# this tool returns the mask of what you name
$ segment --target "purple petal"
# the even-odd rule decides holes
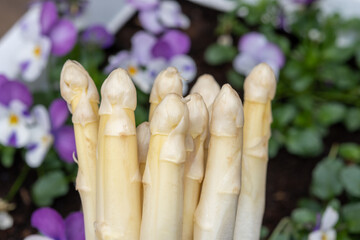
[[[51,52],[56,56],[61,56],[65,55],[72,50],[77,40],[77,31],[75,27],[71,21],[65,19],[59,20],[50,32],[49,36],[51,40],[52,46]]]
[[[128,51],[124,50],[121,51],[116,54],[117,55],[111,56],[109,58],[109,64],[106,66],[104,70],[106,74],[108,74],[115,69],[120,67],[125,68],[130,59],[130,54]]]
[[[7,145],[9,146],[16,147],[17,145],[17,137],[16,132],[12,132],[8,140]]]
[[[151,51],[154,58],[158,58],[160,57],[164,58],[168,60],[174,56],[175,54],[171,46],[168,42],[161,39],[153,46],[152,51]]]
[[[293,0],[294,3],[305,5],[308,5],[317,0]]]
[[[174,54],[175,55],[185,54],[189,52],[191,44],[191,42],[189,36],[182,32],[177,30],[170,30],[163,35],[161,39],[167,42],[171,47]]]
[[[69,163],[73,163],[73,153],[76,152],[76,149],[74,132],[73,128],[70,126],[63,126],[58,129],[54,132],[55,140],[54,145],[55,149],[61,158],[63,160]]]
[[[67,240],[85,240],[84,220],[83,214],[80,212],[75,212],[73,213],[72,213],[65,219],[66,233]]]
[[[32,106],[33,99],[31,94],[29,90],[26,85],[18,81],[9,81],[2,84],[0,90],[0,102],[4,105],[9,105],[12,100],[18,100],[20,101],[28,107]]]
[[[280,48],[276,45],[272,43],[267,43],[259,52],[259,57],[262,62],[265,62],[272,66],[277,66],[277,68],[281,68],[285,63],[285,57],[283,53]]]
[[[54,2],[52,1],[45,1],[42,6],[40,18],[41,32],[42,34],[47,35],[50,31],[52,27],[53,26],[54,26],[58,19],[58,15],[56,6]]]
[[[150,32],[157,34],[163,31],[164,29],[164,28],[161,24],[158,18],[157,11],[155,10],[148,10],[146,11],[141,11],[139,14],[139,19],[143,28],[149,31]]]
[[[94,25],[89,27],[82,33],[81,40],[86,43],[96,44],[102,47],[102,48],[106,48],[110,47],[113,43],[114,39],[113,35],[109,33],[105,27],[101,25]]]
[[[236,56],[233,62],[233,66],[235,70],[236,71],[244,75],[248,75],[255,66],[260,63],[260,62],[251,55],[246,53],[240,53],[240,54]]]
[[[144,31],[140,31],[135,34],[134,35],[131,40],[132,46],[132,53],[134,57],[139,63],[141,65],[145,65],[149,63],[149,62],[152,58],[151,50],[156,42],[156,38],[152,35]]]
[[[257,56],[255,55],[260,54],[259,49],[266,45],[268,41],[267,40],[265,36],[259,33],[255,32],[253,32],[243,35],[238,44],[238,48],[240,51],[248,53]]]
[[[67,104],[63,99],[58,98],[53,101],[50,106],[49,109],[50,118],[52,129],[57,129],[63,125],[67,119],[69,115]]]
[[[44,235],[51,238],[59,240],[66,240],[65,231],[65,224],[62,218],[58,212],[53,209],[45,207],[46,208],[41,208],[32,213],[31,220],[31,225],[36,228]]]
[[[1,89],[1,85],[7,82],[8,82],[8,80],[6,76],[2,74],[0,74],[0,87]]]
[[[127,0],[127,3],[131,4],[133,7],[139,10],[145,10],[153,8],[157,6],[159,2],[159,0]]]

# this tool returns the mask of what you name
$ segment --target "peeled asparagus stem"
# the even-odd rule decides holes
[[[79,168],[76,183],[76,187],[80,194],[84,214],[85,234],[87,240],[95,240],[95,232],[93,227],[96,217],[95,203],[96,199],[96,150],[99,119],[98,114],[98,108],[99,96],[95,84],[85,69],[77,62],[68,60],[64,65],[61,73],[60,88],[62,97],[66,100],[69,105],[73,115],[72,119],[74,126],[75,137]]]
[[[270,67],[264,63],[256,66],[247,77],[244,84],[245,97],[244,108],[245,123],[244,130],[243,160],[242,167],[241,190],[238,205],[234,239],[239,240],[245,239],[250,240],[258,240],[260,237],[260,232],[265,202],[266,173],[268,158],[268,141],[270,137],[270,125],[272,120],[271,113],[271,101],[275,95],[276,87],[276,82],[274,74]]]
[[[144,122],[137,126],[136,132],[137,136],[138,152],[139,167],[140,173],[141,179],[144,173],[148,151],[150,138],[151,135],[150,130],[150,126],[149,122]],[[141,183],[141,205],[142,207],[143,199],[143,187]]]
[[[187,133],[188,125],[188,110],[186,105],[178,94],[168,94],[158,106],[155,110],[150,125],[151,135],[146,165],[143,178],[144,186],[144,200],[140,239],[145,240],[180,240],[182,233],[183,199],[183,181],[184,165],[186,158],[186,154],[185,137]]]
[[[151,121],[153,113],[155,109],[160,103],[165,96],[170,93],[175,93],[179,95],[180,96],[182,96],[182,90],[183,88],[182,79],[177,69],[173,67],[169,67],[161,72],[160,72],[158,76],[156,78],[153,85],[149,100],[150,102],[149,121]]]
[[[200,201],[195,213],[194,239],[199,240],[226,239],[233,239],[237,203],[240,190],[241,157],[242,141],[243,113],[241,100],[236,92],[231,88],[229,84],[225,84],[222,88],[215,100],[212,107],[212,115],[210,129],[210,142],[205,176],[201,193]]]
[[[194,146],[192,151],[188,154],[185,165],[184,180],[184,202],[183,225],[183,229],[182,240],[189,240],[193,239],[194,213],[199,201],[202,181],[204,176],[205,169],[204,168],[204,143],[207,136],[208,128],[208,112],[205,104],[202,98],[197,92],[186,97],[188,109],[189,109],[189,133]]]
[[[139,239],[141,217],[140,194],[141,177],[139,171],[139,167],[137,155],[137,144],[134,111],[136,107],[136,90],[131,80],[124,69],[115,69],[104,82],[101,89],[102,100],[99,111],[100,119],[99,134],[98,157],[99,155],[97,190],[98,188],[97,209],[97,222],[96,226],[98,239],[109,240],[117,240],[122,239],[126,240]]]

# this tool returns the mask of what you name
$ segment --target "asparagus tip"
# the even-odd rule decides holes
[[[208,108],[213,102],[220,90],[220,87],[212,75],[208,74],[202,74],[197,80],[195,84],[192,88],[190,92],[191,93],[198,93],[202,96],[205,103]]]
[[[206,132],[208,125],[209,119],[207,107],[201,95],[197,93],[192,93],[185,98],[186,101],[187,99],[187,105],[189,112],[189,120],[190,124],[189,129],[189,134],[194,138],[204,133],[205,133],[204,138],[206,138]]]

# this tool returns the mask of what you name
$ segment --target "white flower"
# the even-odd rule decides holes
[[[345,19],[358,18],[360,17],[360,1],[358,0],[340,0],[342,1],[336,0],[318,0],[317,3],[318,7],[321,11],[321,13],[325,16],[330,16],[335,14],[339,14],[341,17]]]
[[[5,211],[0,211],[0,230],[5,230],[11,228],[13,225],[13,219],[10,214],[9,214]]]
[[[53,239],[48,237],[37,234],[35,234],[33,235],[28,236],[23,240],[53,240]]]
[[[0,104],[0,143],[7,146],[11,146],[19,148],[27,145],[30,138],[30,128],[29,123],[30,125],[31,117],[27,111],[27,107],[21,102],[17,100],[13,100],[7,107]]]
[[[43,105],[38,105],[34,107],[32,113],[36,121],[36,125],[31,129],[31,137],[27,146],[27,151],[25,155],[25,160],[29,166],[34,168],[40,166],[44,159],[49,149],[53,142],[53,137],[51,133],[51,127],[49,115],[46,109]]]
[[[310,233],[309,237],[308,235],[308,240],[335,240],[336,238],[336,232],[334,228],[333,228],[336,224],[339,218],[338,214],[332,207],[328,206],[325,211],[321,219],[320,229],[314,231]]]

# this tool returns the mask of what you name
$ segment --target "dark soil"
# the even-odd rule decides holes
[[[292,210],[296,207],[297,202],[300,198],[308,196],[308,191],[311,178],[311,173],[316,163],[324,157],[333,143],[337,143],[349,141],[358,141],[359,132],[350,134],[344,129],[342,125],[336,125],[330,129],[330,133],[324,142],[325,146],[325,150],[323,155],[315,158],[301,158],[290,154],[281,149],[276,158],[269,160],[267,181],[266,200],[266,207],[264,219],[264,225],[272,230],[283,217],[290,215]],[[196,62],[198,69],[198,75],[205,73],[212,74],[220,84],[226,83],[226,78],[225,73],[232,65],[216,66],[210,66],[206,64],[203,57],[205,49],[217,39],[214,32],[217,23],[217,19],[220,13],[217,11],[199,6],[185,1],[180,1],[184,11],[191,18],[191,27],[186,31],[192,39],[192,45],[190,54]],[[29,234],[37,232],[30,225],[30,220],[31,214],[36,208],[31,201],[30,190],[31,185],[36,179],[36,171],[32,169],[25,183],[14,200],[16,204],[16,209],[11,212],[15,222],[14,227],[6,231],[0,231],[0,240],[15,240],[22,239]],[[108,53],[114,53],[121,49],[130,49],[130,37],[137,31],[141,29],[140,25],[135,16],[117,33],[115,46],[110,49]],[[59,211],[65,218],[70,212],[79,210],[81,206],[78,194],[75,190],[74,186],[71,186],[69,194],[64,197],[57,199],[52,207]],[[0,197],[5,197],[20,171],[24,163],[21,159],[18,159],[12,168],[6,169],[0,165]]]

